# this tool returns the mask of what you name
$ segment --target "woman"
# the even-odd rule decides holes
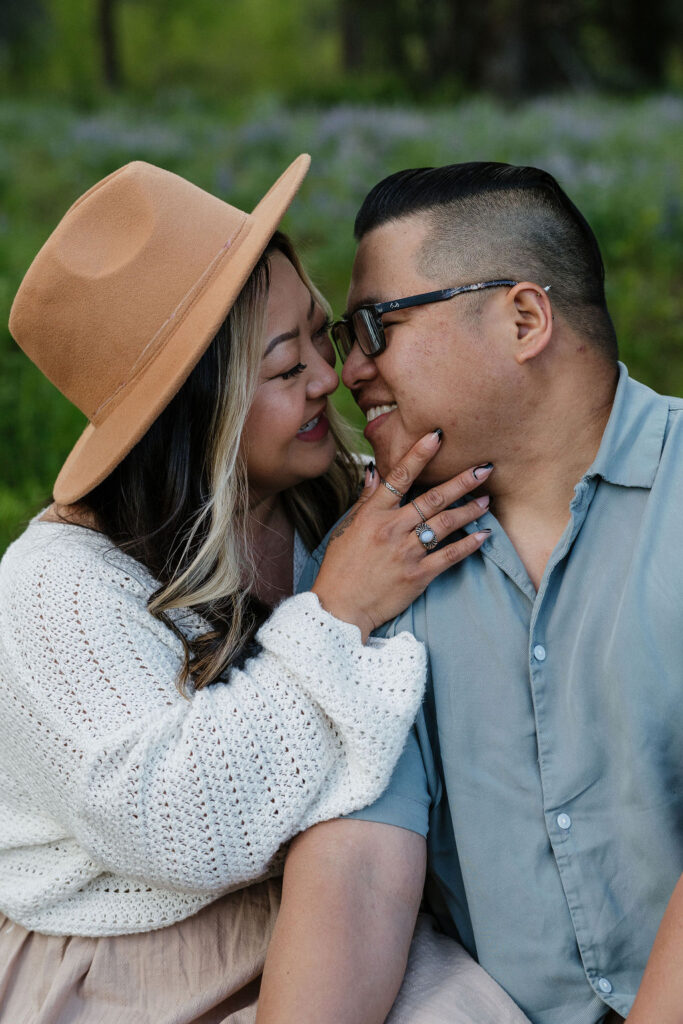
[[[334,541],[316,592],[290,597],[301,560],[359,493],[359,465],[345,447],[328,398],[337,385],[325,306],[277,225],[308,168],[308,157],[299,157],[249,216],[158,167],[131,163],[97,184],[71,208],[31,265],[13,305],[10,327],[20,346],[91,421],[56,479],[53,503],[8,550],[0,568],[0,809],[0,1021],[235,1021],[250,1001],[278,901],[274,882],[234,891],[278,872],[281,845],[303,828],[369,803],[382,791],[400,752],[424,683],[424,653],[410,635],[366,643],[370,630],[405,607],[443,567],[475,550],[486,537],[478,533],[425,558],[411,507],[399,509],[400,494],[439,448],[438,431],[417,444],[385,487],[369,469],[362,496]],[[449,503],[479,483],[469,471],[442,489]],[[474,519],[482,507],[472,501],[459,512],[461,526]],[[439,537],[439,515],[428,521]]]

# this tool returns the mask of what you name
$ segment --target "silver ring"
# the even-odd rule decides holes
[[[415,500],[411,500],[411,504],[413,505],[417,512],[420,517],[422,523],[426,523],[426,518]]]
[[[379,478],[381,482],[391,493],[400,498],[404,498],[405,494],[401,492],[394,487],[383,478]]]
[[[437,546],[438,540],[434,531],[426,521],[419,524],[415,527],[415,531],[421,543],[426,550],[431,550]]]

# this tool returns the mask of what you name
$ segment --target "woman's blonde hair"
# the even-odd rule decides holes
[[[248,540],[249,490],[241,437],[254,397],[262,358],[269,276],[269,257],[278,250],[288,258],[315,300],[329,313],[327,304],[304,270],[288,237],[277,231],[210,346],[184,385],[141,441],[106,480],[83,499],[114,543],[147,566],[161,584],[149,600],[149,609],[181,638],[185,655],[178,682],[182,690],[191,680],[197,690],[219,679],[231,665],[240,664],[256,650],[254,635],[270,611],[255,595],[256,572]],[[350,451],[352,433],[341,417],[330,407],[327,415],[338,448],[334,463],[322,477],[302,482],[282,494],[285,511],[309,550],[314,549],[334,522],[357,497],[362,467]],[[187,637],[182,628],[182,615],[168,613],[183,609],[197,611],[212,627],[196,638]]]

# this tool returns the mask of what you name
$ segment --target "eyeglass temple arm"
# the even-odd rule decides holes
[[[506,279],[500,279],[487,282],[483,282],[420,294],[406,299],[376,304],[372,307],[374,312],[380,315],[387,312],[417,305],[421,305],[449,299],[459,294],[476,291],[492,287],[507,286],[513,286],[519,282]]]

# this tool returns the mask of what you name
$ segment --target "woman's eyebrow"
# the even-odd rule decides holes
[[[264,353],[264,358],[269,355],[272,350],[279,344],[286,341],[295,339],[300,336],[300,331],[298,327],[290,331],[279,334],[269,341]]]
[[[300,336],[300,331],[298,327],[290,331],[279,334],[269,341],[264,353],[264,358],[279,344],[285,341],[296,339]],[[312,294],[311,298],[307,319],[311,320],[315,311],[317,304]]]

